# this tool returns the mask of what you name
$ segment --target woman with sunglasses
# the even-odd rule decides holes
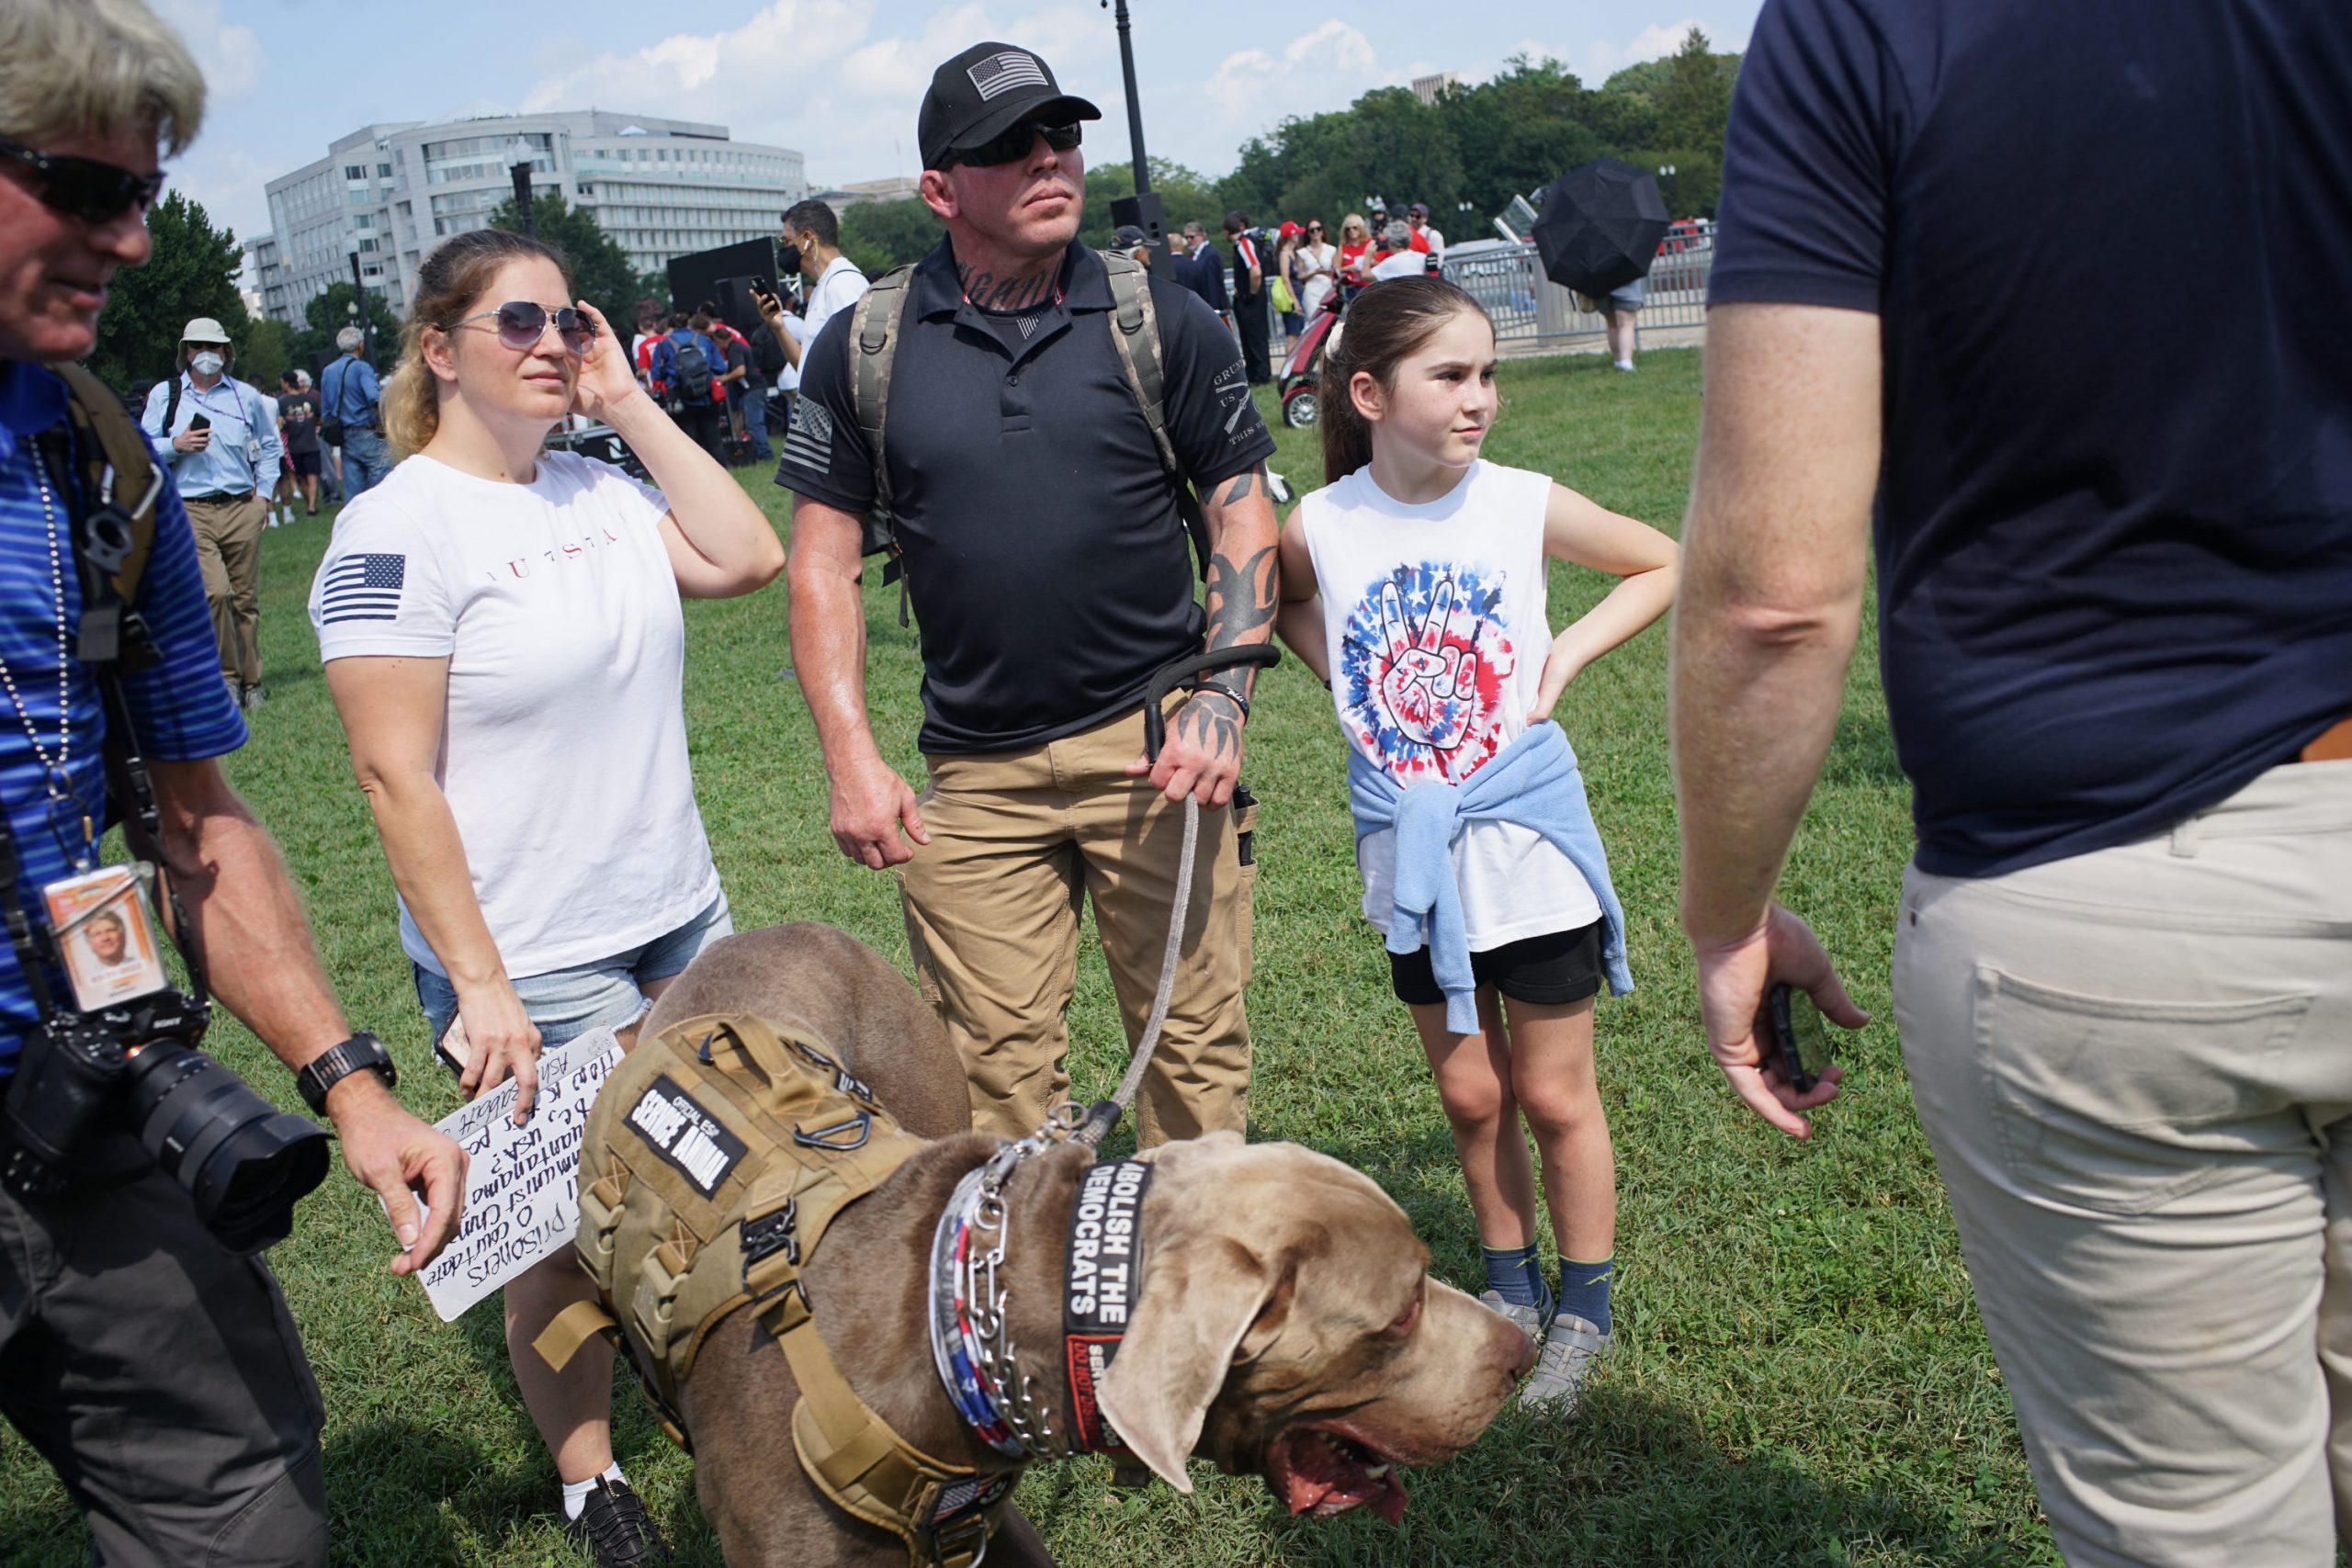
[[[1337,251],[1337,279],[1342,292],[1343,302],[1351,301],[1370,282],[1369,270],[1373,247],[1371,231],[1363,215],[1350,212],[1342,220]]]
[[[1295,264],[1300,281],[1297,293],[1302,319],[1311,323],[1337,283],[1338,252],[1325,238],[1325,226],[1322,220],[1310,219],[1306,225],[1304,236],[1295,252]]]
[[[425,263],[384,409],[398,466],[341,514],[311,598],[327,676],[400,897],[401,937],[430,1031],[472,1095],[519,1079],[518,1122],[535,1096],[539,1052],[605,1025],[628,1043],[654,996],[731,922],[695,801],[682,705],[683,597],[728,597],[754,592],[778,574],[786,558],[773,527],[727,471],[650,400],[602,314],[572,297],[555,254],[528,237],[481,230],[448,240]],[[557,1374],[529,1348],[542,1327],[594,1288],[565,1250],[508,1283],[504,1324],[517,1384],[563,1481],[568,1528],[607,1563],[652,1561],[660,1537],[612,1460],[610,1357],[581,1357]],[[573,411],[609,423],[641,458],[658,490],[594,459],[540,449],[546,434]]]

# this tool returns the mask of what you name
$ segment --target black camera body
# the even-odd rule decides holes
[[[209,1016],[207,1007],[176,991],[161,991],[125,1006],[94,1012],[55,1012],[28,1036],[5,1102],[8,1137],[16,1148],[0,1178],[22,1195],[40,1198],[135,1174],[152,1161],[189,1193],[199,1219],[225,1248],[242,1255],[260,1251],[290,1233],[293,1205],[324,1179],[328,1168],[327,1134],[309,1120],[279,1111],[198,1046]]]

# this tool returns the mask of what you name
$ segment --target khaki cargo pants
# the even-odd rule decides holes
[[[1132,1051],[1149,1011],[1159,977],[1182,848],[1183,811],[1124,769],[1143,751],[1141,707],[1091,729],[1014,753],[933,757],[921,808],[931,840],[898,874],[918,983],[966,1060],[976,1129],[1014,1138],[1034,1131],[1069,1091],[1066,1010],[1073,993],[1081,900],[1091,900]],[[1252,865],[1241,864],[1257,810],[1254,805],[1204,811],[1182,957],[1165,1030],[1136,1105],[1139,1143],[1146,1146],[1222,1129],[1243,1132],[1251,1054],[1242,994],[1250,972]]]
[[[258,687],[264,682],[257,637],[259,555],[269,513],[266,499],[252,492],[235,499],[196,498],[185,503],[196,541],[200,571],[209,608],[224,680],[233,694]]]

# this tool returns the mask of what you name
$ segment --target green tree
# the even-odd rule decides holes
[[[1150,159],[1152,187],[1162,202],[1164,226],[1169,233],[1179,232],[1185,221],[1199,220],[1213,234],[1218,232],[1225,209],[1215,182],[1182,165],[1159,158]],[[1115,226],[1112,215],[1112,201],[1135,194],[1131,162],[1119,162],[1088,167],[1084,186],[1084,213],[1080,236],[1086,244],[1099,249],[1109,246]]]
[[[289,362],[296,367],[311,370],[339,355],[334,341],[343,327],[360,322],[354,309],[355,290],[350,282],[338,281],[305,304],[306,327],[292,333],[288,345]],[[367,321],[372,334],[372,362],[379,374],[388,372],[397,360],[401,329],[379,293],[370,290],[366,295]]]
[[[294,364],[290,356],[292,331],[285,322],[265,316],[252,319],[248,335],[237,356],[236,374],[242,378],[274,395],[283,373]]]
[[[918,260],[936,244],[943,230],[937,218],[920,197],[911,197],[890,201],[863,202],[843,209],[839,215],[842,252],[861,269],[873,273]]]
[[[563,256],[576,298],[584,299],[603,312],[619,333],[630,330],[633,303],[643,294],[639,278],[620,246],[605,231],[591,210],[570,207],[561,192],[546,188],[536,193],[531,210],[534,235]],[[509,231],[522,231],[519,209],[511,197],[492,210],[488,226]]]
[[[119,271],[109,288],[109,299],[99,320],[97,343],[88,363],[95,374],[120,390],[177,373],[177,345],[186,322],[196,317],[218,320],[242,352],[252,325],[234,282],[243,263],[233,231],[213,228],[202,205],[174,190],[148,213],[153,254],[143,266]]]

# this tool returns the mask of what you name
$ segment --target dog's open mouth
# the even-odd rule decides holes
[[[1407,1503],[1398,1466],[1377,1450],[1336,1427],[1302,1425],[1288,1428],[1272,1443],[1267,1455],[1267,1474],[1292,1514],[1310,1513],[1325,1518],[1367,1505],[1392,1525],[1399,1521]]]

